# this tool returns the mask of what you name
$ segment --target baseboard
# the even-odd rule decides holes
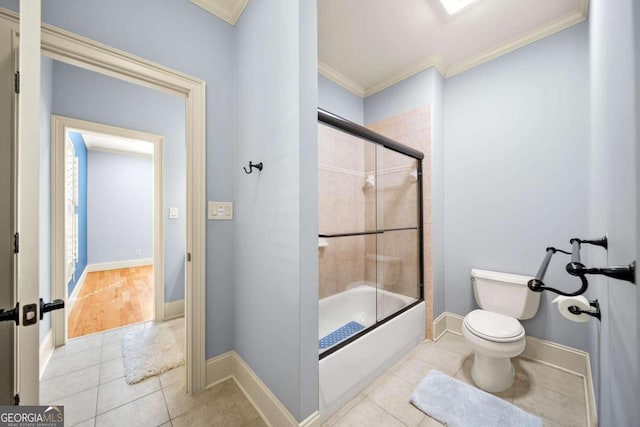
[[[183,299],[178,301],[166,302],[164,304],[164,316],[163,320],[169,320],[185,316],[185,300]]]
[[[437,341],[447,330],[447,317],[448,313],[444,312],[435,319],[433,323],[433,333],[434,341]]]
[[[41,378],[52,356],[54,350],[53,335],[52,331],[50,328],[40,346],[39,349],[39,378]]]
[[[207,361],[205,373],[207,389],[227,379],[233,379],[269,426],[278,427],[320,427],[320,417],[317,411],[303,421],[299,423],[239,355],[234,350],[211,359]]]
[[[582,377],[584,381],[587,410],[588,426],[593,427],[597,426],[597,417],[592,375],[589,357],[587,352],[538,338],[527,336],[525,350],[521,356],[557,368]],[[434,337],[436,342],[445,332],[449,332],[461,335],[464,317],[453,313],[443,312],[434,322]]]
[[[136,267],[144,266],[153,265],[153,258],[147,258],[143,259],[137,259],[118,261],[112,262],[98,263],[88,264],[85,270],[89,272],[104,271]]]
[[[76,301],[85,282],[88,271],[87,265],[85,267],[71,294],[67,299],[66,308],[66,313],[70,314],[73,307]]]

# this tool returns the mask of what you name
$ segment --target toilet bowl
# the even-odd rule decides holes
[[[474,359],[471,373],[474,383],[481,389],[491,392],[499,392],[510,388],[514,380],[514,370],[511,359],[521,354],[525,348],[525,332],[521,324],[514,318],[497,313],[483,310],[475,310],[466,315],[463,321],[462,333],[467,343],[474,352]]]
[[[535,316],[539,307],[540,295],[529,290],[526,284],[532,277],[475,269],[471,269],[471,278],[475,299],[480,308],[472,311],[464,317],[462,331],[465,341],[475,354],[471,374],[474,383],[480,388],[489,392],[501,392],[512,386],[514,379],[514,370],[511,359],[520,355],[526,347],[525,331],[518,319],[529,319]]]

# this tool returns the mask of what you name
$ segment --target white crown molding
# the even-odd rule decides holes
[[[571,15],[555,20],[515,38],[506,41],[488,50],[448,66],[444,74],[445,79],[451,77],[513,51],[570,27],[586,20],[587,15],[586,10],[583,12],[580,6],[577,11]],[[580,4],[587,5],[587,0],[579,0]]]
[[[537,28],[499,44],[490,49],[452,64],[447,64],[440,54],[431,55],[416,62],[406,67],[375,84],[371,86],[364,88],[356,82],[324,63],[319,61],[318,66],[319,73],[342,87],[359,96],[365,98],[381,91],[429,68],[435,67],[443,77],[448,78],[487,62],[570,27],[586,20],[588,12],[588,0],[576,0],[576,10],[570,15],[557,19]]]
[[[193,3],[223,20],[232,25],[235,25],[250,0],[231,0],[230,2],[222,0],[191,0]]]
[[[365,97],[365,88],[328,65],[324,62],[318,61],[318,72],[323,76],[344,88],[354,94],[360,97]]]
[[[364,97],[367,97],[379,92],[427,69],[435,66],[443,76],[446,69],[446,65],[440,54],[436,54],[422,59],[419,61],[401,69],[400,71],[381,81],[365,89],[364,93]]]

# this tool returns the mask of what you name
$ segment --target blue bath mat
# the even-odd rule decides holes
[[[517,426],[522,427],[543,427],[541,419],[526,412],[510,403],[490,394],[448,376],[436,370],[431,370],[415,389],[411,398],[411,403],[431,417],[450,427],[484,427],[488,426],[505,427]]]
[[[330,347],[339,342],[347,338],[364,329],[364,326],[354,321],[352,321],[347,324],[332,332],[319,340],[319,348],[324,349]]]

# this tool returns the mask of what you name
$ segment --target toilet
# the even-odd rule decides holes
[[[539,308],[540,294],[529,290],[527,283],[533,277],[476,269],[471,269],[471,279],[475,299],[480,309],[474,310],[464,316],[462,332],[468,346],[473,350],[474,358],[471,373],[473,381],[479,388],[492,393],[503,391],[512,386],[514,379],[514,370],[511,359],[521,354],[525,348],[525,330],[518,320],[525,320],[534,317]]]

